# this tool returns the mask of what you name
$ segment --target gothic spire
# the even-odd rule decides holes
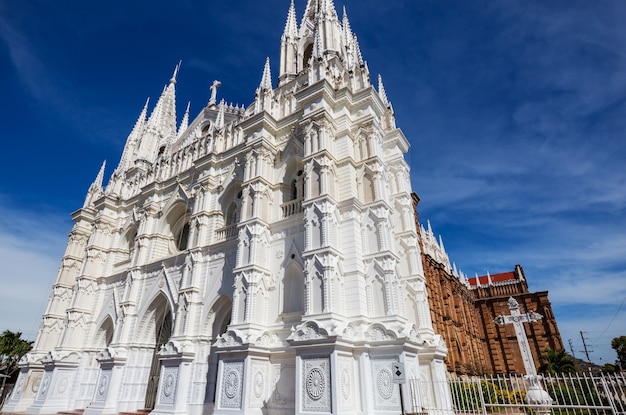
[[[323,17],[334,19],[338,19],[338,17],[335,6],[333,0],[321,0],[320,9],[320,11]]]
[[[179,137],[187,130],[189,122],[189,118],[190,102],[188,102],[183,118],[179,127],[177,137]]]
[[[347,14],[345,6],[343,8],[343,17],[342,21],[343,31],[343,36],[344,44],[347,46],[351,44],[353,40],[353,33],[351,29],[351,27]]]
[[[355,64],[357,64],[360,66],[365,65],[360,48],[360,46],[358,42],[358,39],[356,35],[354,35],[353,40],[354,44],[355,56]]]
[[[92,187],[96,187],[101,190],[103,185],[103,181],[106,164],[106,160],[104,160],[98,173],[92,185]]]
[[[270,65],[270,60],[267,56],[266,60],[259,89],[262,90],[268,91],[273,89],[272,86],[271,74]]]
[[[173,83],[175,84],[176,82],[176,78],[179,70],[182,63],[182,59],[176,66],[174,70],[173,74],[170,80],[170,84]]]
[[[383,84],[382,77],[379,73],[378,78],[378,93],[381,100],[385,106],[389,107],[390,104],[387,97],[386,92]]]
[[[150,98],[147,98],[146,102],[137,119],[133,128],[127,138],[125,146],[118,166],[116,170],[119,169],[125,170],[126,165],[129,161],[128,159],[134,150],[136,145],[142,134],[146,124],[146,120],[148,107]]]
[[[150,99],[149,97],[148,97],[140,114],[130,135],[134,134],[139,133],[145,124],[146,120],[148,107]]]
[[[176,100],[175,89],[176,79],[180,66],[180,62],[176,66],[168,85],[166,85],[153,110],[148,120],[147,124],[157,135],[158,144],[157,148],[166,143],[165,142],[176,136]],[[144,158],[151,160],[153,155],[150,151],[149,154],[145,154]]]
[[[103,194],[103,183],[104,173],[106,165],[106,160],[104,160],[96,177],[94,181],[89,188],[84,202],[83,207],[87,207],[91,205],[96,198]]]
[[[289,38],[294,40],[298,36],[296,12],[294,2],[295,1],[291,0],[283,35],[283,39]]]

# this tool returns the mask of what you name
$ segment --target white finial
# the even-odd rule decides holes
[[[487,277],[488,283],[489,285],[493,285],[493,280],[492,282],[491,276],[488,270],[487,272]]]
[[[182,60],[180,60],[178,64],[177,64],[175,68],[172,76],[170,80],[170,83],[176,83],[176,79],[182,63]]]

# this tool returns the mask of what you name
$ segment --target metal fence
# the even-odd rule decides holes
[[[522,376],[505,376],[470,378],[457,378],[449,380],[453,409],[456,414],[485,414],[522,415],[542,414],[565,415],[626,415],[626,377],[623,373],[610,375],[602,374],[564,374],[539,377],[535,380]],[[536,396],[539,391],[543,399],[538,400]]]

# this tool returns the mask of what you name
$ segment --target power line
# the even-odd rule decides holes
[[[602,337],[611,325],[617,316],[625,302],[626,302],[626,296],[625,296],[622,301],[613,317],[610,321],[607,326],[604,330],[596,340],[597,341]]]

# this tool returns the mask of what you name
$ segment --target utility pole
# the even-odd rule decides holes
[[[568,344],[569,342],[570,350],[572,355],[576,360],[576,358],[573,346],[572,339],[570,339],[572,338],[568,339]]]
[[[582,331],[580,331],[580,335],[582,340],[584,351],[588,361],[590,365],[591,363],[591,362],[589,354],[593,352],[593,350],[589,350],[586,343],[586,340]]]

